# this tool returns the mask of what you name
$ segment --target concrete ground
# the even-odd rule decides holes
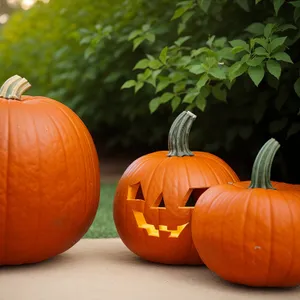
[[[82,240],[67,252],[51,260],[39,264],[26,266],[0,268],[0,300],[102,300],[165,300],[169,299],[176,300],[197,300],[202,299],[221,300],[225,299],[232,300],[285,300],[300,299],[300,288],[286,289],[251,289],[226,283],[204,267],[181,267],[160,265],[145,262],[139,259],[128,250],[119,239],[96,239],[92,240]]]

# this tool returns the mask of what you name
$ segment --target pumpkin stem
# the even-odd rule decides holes
[[[5,82],[0,89],[0,96],[1,98],[10,99],[20,100],[23,93],[28,90],[31,86],[29,82],[24,78],[23,78],[18,75],[13,76],[7,80]]]
[[[168,149],[169,151],[167,156],[171,157],[174,156],[182,157],[185,156],[194,156],[194,154],[190,151],[189,146],[189,134],[193,123],[197,116],[189,111],[183,111],[174,121],[171,127],[169,132],[168,143]]]
[[[252,169],[251,179],[251,183],[249,188],[258,188],[271,189],[275,189],[271,183],[271,169],[274,158],[277,151],[280,147],[280,144],[273,138],[265,143],[257,155]]]

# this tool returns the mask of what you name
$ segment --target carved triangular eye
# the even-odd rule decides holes
[[[165,207],[165,204],[164,199],[162,196],[158,207]]]
[[[205,192],[208,188],[196,188],[191,190],[193,191],[191,192],[189,197],[185,205],[185,207],[194,207],[198,199],[201,195],[201,194]]]
[[[140,183],[138,183],[133,185],[132,185],[128,187],[128,192],[127,199],[130,200],[141,200],[145,201],[145,199],[142,188]]]
[[[136,195],[136,199],[143,200],[145,200],[141,185],[139,185]]]

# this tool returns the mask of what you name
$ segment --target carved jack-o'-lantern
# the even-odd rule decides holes
[[[192,241],[190,225],[191,216],[195,203],[201,194],[210,186],[239,180],[236,174],[223,160],[216,156],[205,152],[190,152],[188,144],[188,137],[191,126],[196,116],[190,112],[184,111],[176,119],[171,127],[169,134],[169,151],[159,151],[142,156],[133,162],[127,169],[119,181],[114,200],[114,221],[120,237],[124,243],[132,252],[145,259],[150,261],[168,264],[198,264],[202,263]]]

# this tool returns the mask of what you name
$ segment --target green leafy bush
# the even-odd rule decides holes
[[[140,71],[137,76],[124,83],[123,88],[132,88],[136,91],[150,85],[154,94],[149,100],[149,109],[153,113],[168,105],[174,111],[185,108],[194,111],[199,116],[198,121],[197,143],[205,150],[231,153],[231,161],[238,157],[237,164],[246,161],[250,162],[260,145],[270,136],[274,136],[286,145],[294,145],[293,149],[289,148],[289,155],[286,151],[280,162],[282,169],[291,174],[286,165],[295,148],[296,139],[299,139],[300,123],[298,118],[300,90],[299,65],[299,37],[300,1],[266,0],[257,1],[251,0],[239,0],[233,1],[192,0],[179,2],[171,20],[178,25],[178,36],[175,41],[162,47],[158,53],[149,53],[134,65]],[[245,146],[250,151],[241,151]],[[289,162],[293,168],[296,162]]]

